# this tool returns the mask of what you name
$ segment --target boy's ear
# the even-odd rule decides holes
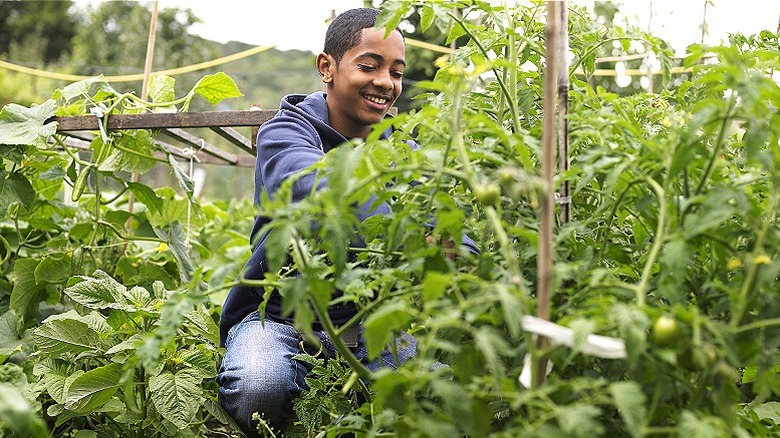
[[[319,74],[321,77],[322,82],[327,84],[332,82],[333,76],[333,72],[335,68],[335,61],[331,55],[324,53],[320,53],[317,57],[316,63]]]

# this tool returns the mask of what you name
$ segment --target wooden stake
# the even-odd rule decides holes
[[[154,55],[154,50],[156,38],[156,30],[158,18],[158,12],[159,0],[156,0],[153,5],[153,9],[151,19],[147,47],[145,62],[144,75],[141,98],[146,101],[148,95],[148,88],[152,67]]]
[[[158,14],[159,0],[155,0],[153,4],[153,8],[151,16],[144,70],[144,76],[142,86],[141,98],[145,101],[148,97],[148,89],[154,56],[154,50],[156,38],[156,30],[158,18]],[[132,192],[128,196],[128,212],[132,215],[134,208],[134,196]],[[137,182],[139,177],[137,172],[131,173],[131,182]],[[127,219],[126,228],[130,232],[132,219]]]
[[[560,7],[562,2],[556,1],[547,1],[547,21],[545,29],[545,60],[544,75],[542,152],[541,157],[544,192],[542,197],[541,208],[539,248],[538,253],[537,317],[549,321],[552,290],[552,278],[553,274],[552,251],[554,212],[555,201],[554,196],[554,177],[555,145],[556,136],[555,131],[555,105],[557,74],[557,55],[560,21]],[[537,388],[544,382],[547,365],[546,357],[537,356],[534,361],[533,382],[533,387]],[[544,349],[548,343],[545,337],[539,337],[537,341],[537,351]]]

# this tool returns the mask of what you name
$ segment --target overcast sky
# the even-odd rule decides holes
[[[326,27],[325,23],[333,11],[340,13],[347,9],[364,6],[364,0],[159,0],[159,8],[173,7],[190,8],[204,22],[193,27],[191,31],[206,38],[222,42],[234,40],[257,45],[274,45],[281,50],[296,49],[309,50],[316,53],[321,50]],[[672,42],[674,47],[681,50],[690,43],[699,42],[701,37],[701,26],[706,0],[623,0],[615,2],[621,5],[621,9],[632,22],[660,37]],[[765,29],[776,32],[780,18],[780,0],[712,0],[706,11],[709,34],[704,42],[717,43],[724,39],[728,33],[740,31],[749,34]],[[569,3],[580,5],[592,5],[593,1],[573,0]],[[94,3],[107,0],[77,0],[77,3]],[[504,0],[511,3],[517,0]]]

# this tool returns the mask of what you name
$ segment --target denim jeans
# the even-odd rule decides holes
[[[263,320],[259,312],[253,312],[230,330],[226,343],[226,353],[216,378],[219,385],[219,401],[241,428],[252,436],[257,423],[251,419],[256,412],[277,428],[282,427],[292,411],[292,399],[307,388],[304,379],[311,368],[309,364],[293,359],[295,355],[302,353],[299,333],[291,326],[268,317]],[[384,367],[395,369],[416,353],[416,339],[405,332],[397,342],[397,355],[400,363],[396,363],[390,350],[386,350],[374,361],[368,362],[366,346],[361,331],[357,347],[350,349],[371,371]],[[314,332],[331,355],[335,354],[332,344],[323,330]]]

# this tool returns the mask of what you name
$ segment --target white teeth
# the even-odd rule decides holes
[[[384,105],[387,101],[386,99],[382,98],[378,98],[371,96],[365,96],[366,99],[371,101],[375,103]]]

